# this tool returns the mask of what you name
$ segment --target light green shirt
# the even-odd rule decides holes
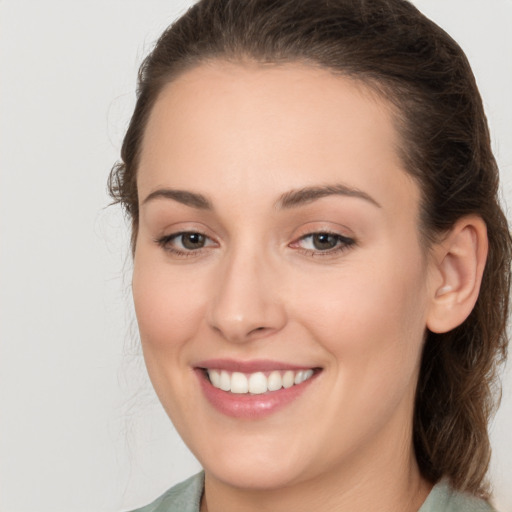
[[[152,503],[132,512],[199,512],[204,483],[204,473],[202,472],[194,476],[170,489]],[[461,493],[453,490],[446,481],[442,481],[435,485],[418,512],[495,512],[493,508],[486,502],[468,494]]]

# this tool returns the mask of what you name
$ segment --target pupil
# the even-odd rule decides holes
[[[320,250],[324,250],[331,249],[335,247],[338,241],[336,236],[326,233],[321,233],[313,235],[313,244],[316,249]]]
[[[182,243],[185,248],[190,249],[194,249],[203,248],[205,241],[205,237],[199,233],[189,233],[182,236]]]

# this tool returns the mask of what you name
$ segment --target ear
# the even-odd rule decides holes
[[[480,217],[472,215],[461,218],[434,248],[432,261],[433,269],[431,290],[432,294],[427,319],[427,328],[433,332],[440,333],[448,332],[463,323],[471,312],[477,300],[487,257],[488,247],[488,242],[486,225]]]

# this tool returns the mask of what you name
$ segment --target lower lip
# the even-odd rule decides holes
[[[271,415],[297,399],[309,386],[318,374],[317,372],[310,378],[300,384],[274,391],[261,394],[237,394],[224,391],[214,387],[207,378],[202,369],[195,369],[198,376],[204,395],[213,407],[225,415],[236,418],[257,419]]]

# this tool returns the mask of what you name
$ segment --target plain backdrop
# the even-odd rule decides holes
[[[173,484],[200,469],[181,442],[161,408],[147,380],[137,338],[130,297],[130,264],[127,227],[118,207],[109,207],[105,184],[109,170],[117,157],[134,101],[136,69],[158,35],[190,2],[175,0],[93,0],[84,1],[0,0],[0,499],[0,512],[121,511],[149,502]],[[416,4],[460,42],[472,63],[486,105],[494,148],[501,167],[503,200],[512,206],[512,0],[415,0]],[[512,512],[512,377],[504,380],[503,404],[492,425],[493,448],[492,473],[497,503],[502,512]]]

